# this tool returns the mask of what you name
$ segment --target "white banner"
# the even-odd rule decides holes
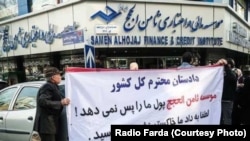
[[[68,68],[66,74],[66,96],[71,99],[71,103],[67,108],[68,123],[69,137],[70,141],[91,140],[101,140],[110,141],[110,132],[111,124],[135,124],[158,125],[203,124],[219,124],[221,111],[221,99],[223,83],[223,66],[217,67],[198,67],[190,69],[181,69],[141,70],[137,71],[121,70],[92,71],[88,69],[80,68]]]

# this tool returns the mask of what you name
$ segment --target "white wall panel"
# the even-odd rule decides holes
[[[63,31],[65,27],[70,26],[72,26],[74,21],[73,22],[73,17],[72,6],[71,6],[60,9],[56,10],[57,11],[52,11],[48,13],[48,18],[49,24],[53,24],[54,25],[56,30],[54,31],[57,33],[59,33]],[[63,46],[63,42],[62,39],[55,39],[53,43],[51,45],[51,50],[52,52],[57,51],[70,50],[74,49],[74,45],[69,45]]]
[[[224,26],[223,30],[225,31],[223,31],[225,39],[224,43],[224,47],[227,48],[231,48],[232,46],[236,46],[234,45],[229,42],[228,43],[229,37],[229,32],[230,32],[232,28],[231,27],[231,17],[230,13],[229,13],[225,11],[224,12],[223,16],[224,14]]]
[[[95,2],[86,2],[84,8],[83,7],[80,14],[78,10],[78,14],[75,14],[75,18],[78,19],[79,19],[79,16],[83,17],[82,20],[83,26],[86,30],[84,35],[86,44],[90,44],[91,42],[91,36],[92,36],[96,35],[95,30],[95,26],[98,25],[105,25],[107,24],[104,20],[99,17],[94,18],[96,19],[91,19],[91,16],[95,14],[96,12],[100,11],[106,14],[106,3],[102,2],[97,2],[97,1]],[[103,45],[95,45],[93,46],[103,47],[107,47],[110,45],[106,44],[101,44]],[[102,36],[108,36],[106,35],[99,35]],[[79,10],[79,7],[78,8]]]
[[[148,38],[153,37],[166,37],[168,41],[166,45],[164,44],[151,44],[144,41],[144,45],[145,44],[149,47],[181,47],[177,45],[176,44],[175,39],[176,37],[181,35],[181,25],[174,27],[173,24],[172,24],[176,15],[177,14],[181,12],[180,5],[170,4],[147,4],[146,9],[146,17],[150,17],[151,16],[153,17],[148,26],[145,37],[149,37],[146,39],[149,40]],[[160,29],[163,28],[165,29]]]
[[[194,5],[196,6],[188,5],[182,5],[181,11],[183,19],[187,19],[188,22],[191,21],[190,26],[188,23],[183,26],[182,25],[182,30],[181,37],[187,37],[191,39],[194,38],[194,43],[193,45],[185,44],[181,46],[184,47],[211,47],[214,45],[210,44],[203,44],[199,43],[199,40],[202,40],[206,38],[212,38],[214,37],[213,32],[213,28],[214,26],[210,24],[212,24],[214,21],[218,21],[223,20],[222,18],[216,19],[213,18],[214,13],[213,11],[213,7],[200,6]],[[223,28],[222,23],[219,28]],[[208,25],[210,25],[212,26],[208,26],[208,28],[206,28],[204,27]]]
[[[32,28],[32,26],[36,26],[39,29],[43,31],[47,32],[49,31],[48,20],[48,14],[46,13],[42,13],[42,14],[32,17],[28,18],[29,26],[29,32],[31,32]],[[31,48],[31,53],[34,54],[41,53],[50,52],[50,45],[45,42],[46,41],[40,40],[38,39],[37,41],[32,43],[29,47]],[[36,46],[32,47],[32,45],[33,44]]]
[[[74,13],[73,17],[74,21],[78,23],[79,24],[79,28],[78,26],[77,30],[83,30],[83,34],[85,43],[82,43],[79,43],[75,44],[75,49],[83,48],[86,42],[87,45],[88,39],[87,35],[92,33],[93,29],[92,31],[90,28],[90,21],[89,23],[90,17],[87,15],[89,15],[88,11],[87,4],[86,5],[87,2],[84,3],[80,3],[76,5],[73,6],[73,13]],[[90,31],[91,33],[89,33]]]
[[[16,35],[18,35],[20,27],[22,30],[22,31],[20,35],[21,38],[25,36],[25,32],[29,32],[29,28],[28,19],[26,18],[27,19],[23,19],[12,23],[12,29],[10,35],[12,35],[14,37]],[[29,43],[27,47],[22,47],[19,43],[18,46],[16,50],[14,50],[14,54],[15,56],[24,55],[29,55],[30,53],[30,45]]]
[[[222,37],[223,39],[223,45],[221,46],[214,46],[215,48],[219,47],[223,47],[224,48],[228,46],[230,46],[230,45],[227,41],[227,33],[228,35],[227,30],[229,29],[230,25],[230,15],[228,15],[225,9],[221,7],[217,7],[219,8],[214,8],[214,20],[223,19],[223,22],[221,27],[219,28],[214,29],[214,37]]]
[[[147,23],[146,20],[147,19],[145,6],[147,6],[143,3],[126,3],[108,2],[107,5],[117,12],[121,12],[119,13],[121,14],[107,24],[111,26],[114,25],[118,27],[117,34],[110,34],[108,35],[112,36],[112,41],[113,43],[108,47],[118,47],[116,46],[123,47],[146,47],[143,43],[143,37],[145,36],[147,28],[152,25],[152,20]],[[148,26],[146,26],[145,30],[139,30],[139,27],[142,27],[146,25],[144,24],[148,24]]]
[[[13,56],[14,54],[13,55],[13,50],[8,51],[10,52],[2,51],[4,50],[3,47],[4,49],[3,44],[4,40],[3,42],[3,36],[4,36],[2,33],[2,37],[0,41],[0,46],[1,52],[0,53],[0,57],[4,57]],[[12,28],[11,24],[7,24],[1,27],[4,28],[6,27],[4,26],[8,26],[9,28],[9,35],[13,34],[11,33],[12,29]]]

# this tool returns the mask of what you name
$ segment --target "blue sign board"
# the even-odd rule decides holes
[[[95,68],[95,50],[94,46],[86,45],[85,44],[84,51],[84,56],[85,64],[85,68]]]
[[[66,45],[79,43],[84,42],[83,34],[83,30],[76,30],[78,31],[67,32],[62,34],[63,45]]]
[[[121,11],[117,12],[110,7],[108,6],[106,6],[107,10],[109,10],[110,14],[108,14],[108,15],[101,11],[99,11],[90,17],[93,19],[94,19],[99,16],[99,17],[103,19],[107,22],[108,22],[108,23],[114,19],[122,13]]]

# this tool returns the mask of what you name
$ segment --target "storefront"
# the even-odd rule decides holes
[[[127,1],[124,0],[108,2],[100,0],[96,1],[91,0],[81,1],[80,0],[49,8],[50,9],[35,12],[0,23],[0,32],[2,35],[0,39],[0,43],[2,50],[0,58],[0,69],[2,73],[20,71],[24,73],[26,78],[19,81],[41,80],[45,79],[42,71],[45,66],[52,65],[58,67],[62,71],[69,66],[85,67],[84,45],[90,45],[95,47],[95,61],[101,64],[99,67],[110,68],[127,69],[130,62],[137,61],[141,69],[164,68],[172,68],[178,66],[181,62],[181,54],[187,50],[192,52],[196,58],[198,65],[204,65],[212,60],[216,60],[223,57],[230,57],[235,59],[238,66],[249,63],[249,56],[250,38],[248,34],[250,28],[249,24],[234,12],[226,5],[196,2],[166,2],[163,0],[157,0],[150,2],[142,2],[141,0]]]

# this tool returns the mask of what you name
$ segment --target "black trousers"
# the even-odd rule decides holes
[[[55,136],[55,134],[40,134],[41,140],[44,141],[56,141]]]

